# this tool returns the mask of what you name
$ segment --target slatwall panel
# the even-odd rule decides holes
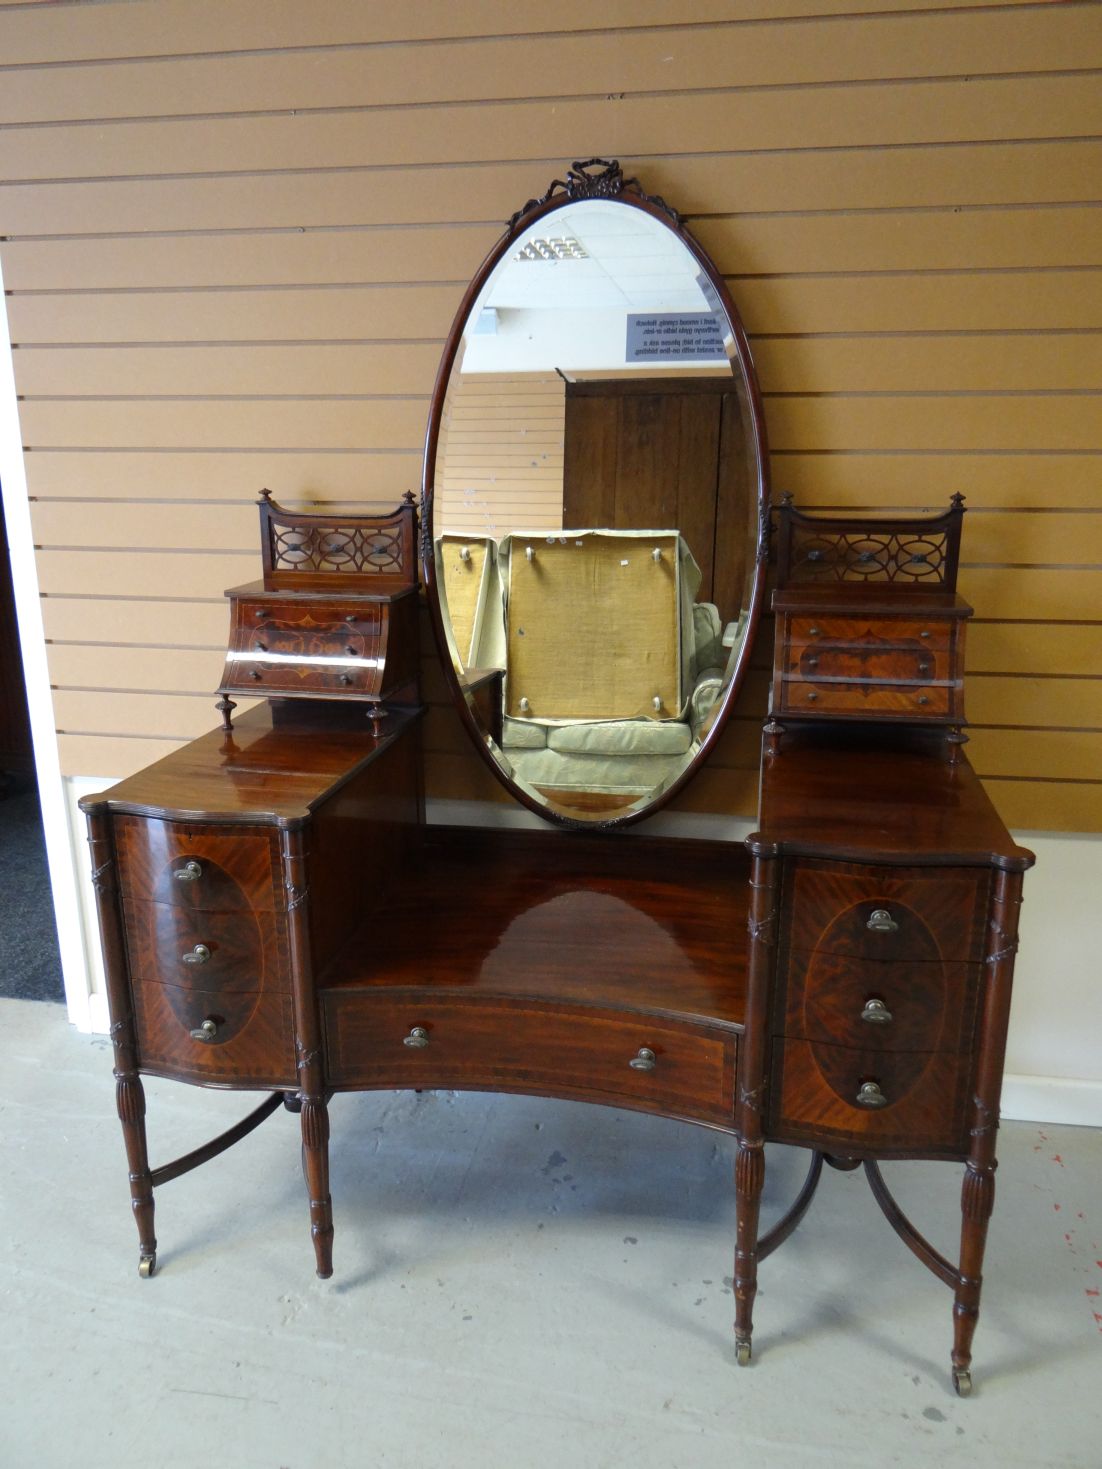
[[[434,364],[461,290],[510,213],[574,158],[604,153],[678,204],[725,274],[747,323],[766,396],[776,485],[811,506],[942,506],[954,489],[968,494],[962,587],[978,609],[968,644],[972,755],[1012,825],[1063,830],[1102,827],[1102,499],[1098,489],[1102,436],[1102,9],[1096,4],[916,4],[909,0],[560,0],[553,13],[533,0],[426,0],[409,7],[297,0],[270,7],[244,0],[0,6],[0,231],[63,765],[69,773],[124,774],[210,724],[227,620],[220,593],[256,571],[255,492],[267,484],[280,499],[379,498],[415,488]],[[679,802],[686,809],[752,812],[769,627],[745,699],[715,759]],[[446,705],[430,652],[425,661],[431,793],[499,798]]]
[[[565,414],[565,380],[554,373],[511,373],[453,374],[446,397],[437,462],[444,467],[436,492],[437,531],[499,537],[514,529],[556,531],[562,529]]]

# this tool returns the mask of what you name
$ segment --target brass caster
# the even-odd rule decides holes
[[[970,1396],[972,1391],[972,1382],[970,1370],[953,1368],[953,1382],[957,1395],[962,1398]]]
[[[751,1362],[752,1350],[750,1340],[746,1339],[736,1340],[736,1357],[737,1363],[741,1368],[747,1365]]]
[[[139,1260],[139,1278],[146,1279],[150,1278],[154,1275],[156,1266],[156,1255],[144,1256]]]

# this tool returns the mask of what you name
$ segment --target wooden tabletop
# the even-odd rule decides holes
[[[919,733],[898,736],[873,731],[863,739],[851,729],[841,733],[821,725],[785,734],[778,754],[763,759],[758,830],[746,840],[754,855],[793,854],[911,865],[988,865],[1019,872],[1033,865],[1034,854],[1014,843],[966,758],[951,765],[944,740]]]
[[[418,711],[394,710],[385,717],[383,734],[375,738],[362,704],[295,705],[287,715],[275,715],[267,702],[235,718],[233,732],[211,731],[102,793],[81,799],[80,806],[86,813],[102,806],[133,814],[219,823],[247,822],[291,828],[307,820],[314,806],[398,740],[418,717]]]

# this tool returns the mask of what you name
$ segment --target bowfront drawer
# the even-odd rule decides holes
[[[230,992],[249,992],[272,989],[290,992],[285,915],[261,909],[217,912],[159,903],[124,901],[124,921],[131,972],[135,978],[173,986]]]
[[[808,1042],[787,1038],[773,1041],[767,1107],[769,1136],[778,1140],[823,1146],[827,1151],[850,1147],[857,1150],[966,1152],[968,1140],[967,1105],[970,1094],[971,1059],[967,1056],[944,1052],[889,1052]]]
[[[444,1087],[533,1091],[685,1116],[729,1126],[733,1119],[737,1035],[720,1027],[637,1017],[591,1008],[449,996],[430,990],[410,990],[401,995],[352,989],[323,992],[328,1078],[339,1087]]]
[[[291,996],[279,992],[245,993],[180,987],[134,979],[133,993],[140,1066],[169,1075],[246,1086],[294,1086],[296,1074]]]
[[[224,691],[292,696],[383,698],[417,678],[417,599],[409,594],[379,601],[300,594],[296,596],[243,596],[234,598],[231,638],[221,686]]]
[[[778,1002],[773,1015],[773,1034],[878,1051],[967,1051],[973,1040],[982,967],[976,964],[901,960],[890,962],[855,959],[827,952],[791,953],[786,980],[778,988]]]
[[[917,719],[948,716],[954,709],[954,685],[929,683],[925,685],[871,681],[828,682],[786,677],[781,682],[781,696],[777,712],[781,714],[803,713],[840,714],[862,717],[878,714],[898,714]]]
[[[271,911],[283,905],[276,833],[252,828],[227,828],[120,815],[114,821],[122,893],[125,900],[152,901],[196,910],[230,912],[260,909]]]
[[[792,950],[866,960],[935,963],[953,960],[979,962],[983,957],[990,873],[986,868],[891,867],[802,859],[791,863],[785,878],[782,948],[785,954]]]
[[[894,617],[844,616],[828,616],[824,617],[791,615],[787,619],[787,641],[794,645],[806,644],[818,646],[830,644],[854,648],[913,647],[917,649],[946,650],[952,646],[954,623],[944,617],[912,620]]]

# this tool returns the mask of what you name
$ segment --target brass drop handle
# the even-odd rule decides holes
[[[343,686],[347,686],[351,685],[353,681],[351,676],[346,673],[341,673],[338,678],[338,682]]]
[[[811,626],[809,629],[809,636],[818,637],[821,633],[821,629],[817,626]]]
[[[262,653],[267,652],[267,645],[263,642],[257,639],[254,643],[254,651],[260,652]]]
[[[929,703],[929,697],[925,694],[920,694],[917,699],[917,703],[920,705],[925,705]]]
[[[258,670],[250,669],[248,675],[251,680],[258,681],[261,679],[261,674]]]
[[[183,882],[189,882],[197,880],[201,876],[202,870],[201,865],[192,858],[182,866],[174,871],[173,875],[176,880]]]
[[[218,1029],[218,1023],[212,1017],[205,1018],[200,1026],[191,1030],[190,1035],[193,1040],[208,1043],[215,1039]]]
[[[428,1047],[429,1041],[429,1035],[425,1027],[416,1026],[411,1029],[409,1034],[403,1038],[403,1044],[408,1047],[416,1049]]]
[[[813,691],[809,691],[807,694],[807,698],[808,702],[813,702],[817,701],[818,697],[817,692]]]
[[[870,1109],[879,1109],[888,1105],[888,1100],[883,1093],[878,1083],[874,1081],[868,1081],[861,1084],[855,1100],[857,1105]]]
[[[884,909],[876,909],[871,914],[867,922],[866,926],[869,931],[881,933],[892,933],[898,930],[899,925],[891,916],[889,911]]]
[[[211,958],[211,950],[205,945],[198,942],[191,951],[180,956],[183,963],[193,965],[205,964]]]
[[[811,669],[818,668],[819,660],[817,656],[816,656],[806,658],[806,666]]]
[[[652,1049],[645,1047],[641,1047],[635,1056],[631,1058],[628,1064],[633,1069],[639,1071],[653,1071],[656,1067],[656,1056]]]
[[[862,1021],[872,1024],[882,1025],[892,1023],[893,1015],[881,999],[873,997],[866,1001],[860,1017]]]

